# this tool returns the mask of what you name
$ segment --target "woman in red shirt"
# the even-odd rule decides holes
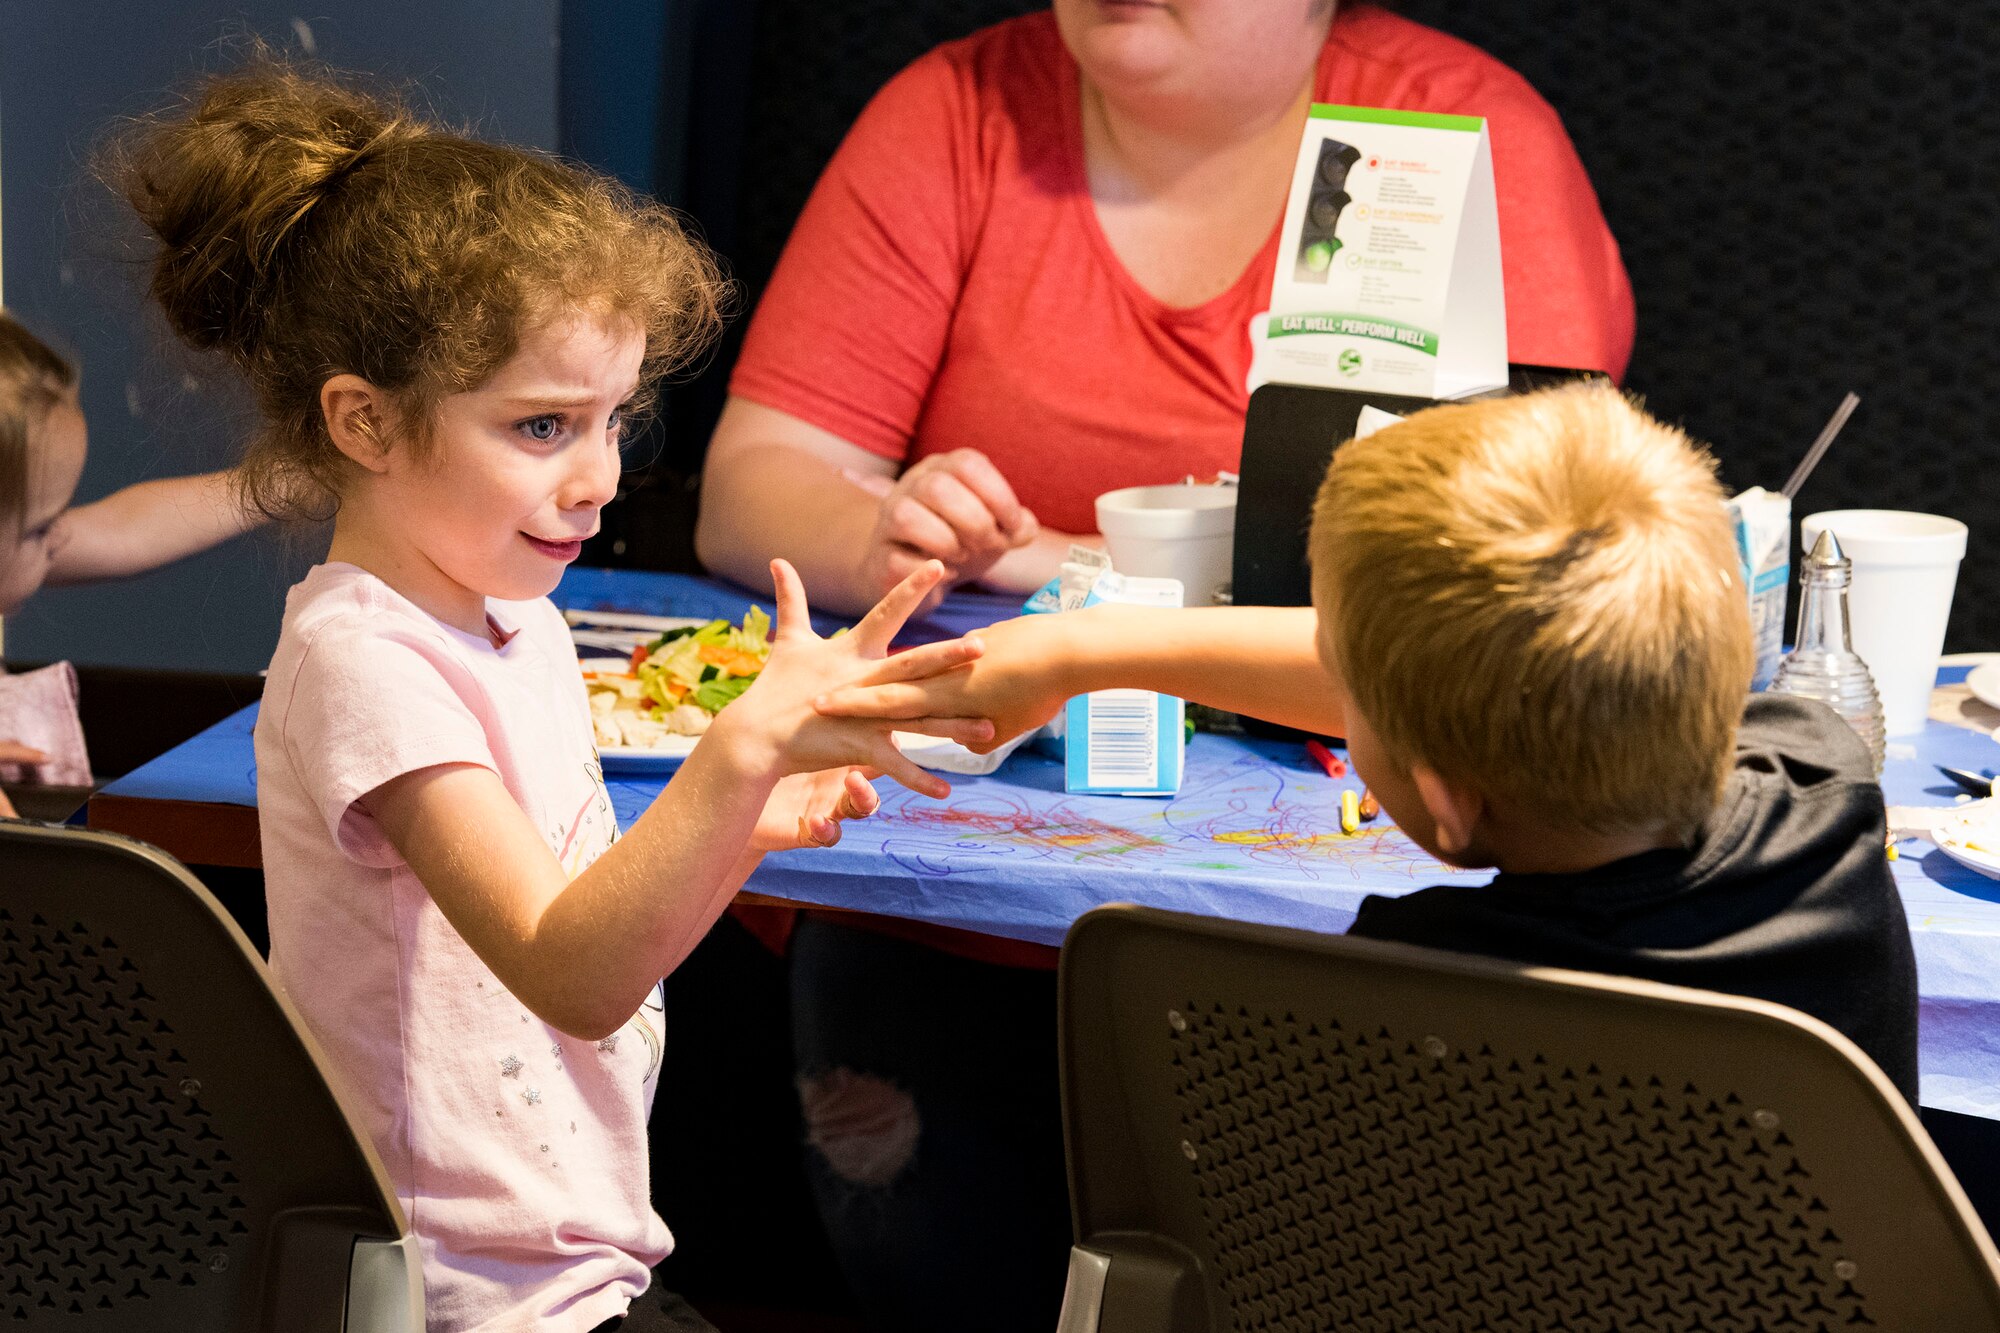
[[[1073,535],[1094,532],[1093,499],[1103,491],[1234,469],[1241,445],[1250,316],[1267,306],[1284,200],[1311,101],[1485,116],[1496,170],[1511,360],[1624,372],[1635,319],[1628,281],[1588,180],[1556,115],[1522,78],[1473,46],[1370,6],[1333,10],[1324,0],[1059,0],[1052,12],[1005,23],[932,51],[893,79],[864,111],[819,181],[755,314],[708,457],[698,547],[708,567],[751,584],[765,582],[769,557],[787,555],[824,605],[859,612],[923,558],[943,559],[955,580],[1026,593],[1049,579]]]
[[[954,581],[1025,593],[1049,579],[1071,541],[1094,531],[1093,498],[1107,490],[1236,468],[1247,401],[1248,320],[1268,304],[1282,211],[1312,101],[1485,116],[1498,192],[1511,359],[1623,373],[1635,319],[1627,277],[1588,180],[1556,115],[1519,76],[1472,46],[1379,9],[1313,0],[1055,0],[1054,8],[937,48],[895,77],[863,112],[816,186],[753,320],[708,457],[698,549],[710,569],[757,584],[774,554],[791,559],[824,605],[859,611],[924,558],[944,560]],[[872,1327],[1020,1330],[1055,1323],[1069,1234],[1053,1044],[1054,986],[1017,945],[849,916],[801,921],[792,951],[795,1044],[817,1201]]]

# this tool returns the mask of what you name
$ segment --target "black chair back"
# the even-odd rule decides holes
[[[123,838],[82,830],[0,820],[0,1267],[0,1323],[79,1333],[419,1333],[423,1326],[421,1272],[416,1248],[381,1165],[342,1109],[313,1043],[240,931],[199,883],[162,852]]]
[[[1853,1044],[1816,1020],[1772,1004],[1624,979],[1529,968],[1396,945],[1115,906],[1081,917],[1064,944],[1060,977],[1063,1100],[1076,1245],[1063,1333],[1478,1331],[1805,1333],[1859,1327],[1903,1330],[2000,1329],[2000,1256],[1902,1096]]]

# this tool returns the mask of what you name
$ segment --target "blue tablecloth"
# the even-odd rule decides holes
[[[770,856],[749,887],[798,902],[877,912],[1055,945],[1083,911],[1107,902],[1130,902],[1330,932],[1344,931],[1367,893],[1399,894],[1435,882],[1479,883],[1488,877],[1442,867],[1385,822],[1344,836],[1337,823],[1338,791],[1358,784],[1331,780],[1296,745],[1199,734],[1189,746],[1183,790],[1167,799],[1070,796],[1064,792],[1061,764],[1027,749],[991,777],[955,779],[952,797],[933,803],[883,782],[883,808],[872,820],[850,824],[839,847]],[[1909,842],[1893,866],[1915,939],[1922,995],[1922,1086],[1925,1105],[2000,1119],[2000,884],[1960,867],[1922,842]],[[254,805],[253,708],[244,710],[105,789],[114,795]],[[739,616],[749,596],[741,590],[683,576],[583,569],[572,571],[555,596],[563,605],[680,615]],[[1947,805],[1956,791],[1931,766],[2000,767],[2000,745],[1982,733],[1934,722],[1913,744],[1893,745],[1882,783],[1891,804]],[[1015,599],[955,596],[910,636],[925,639],[961,632],[1012,613]],[[611,778],[609,786],[622,825],[629,825],[658,793],[664,779]],[[1940,684],[1962,680],[1965,668],[1945,668]]]

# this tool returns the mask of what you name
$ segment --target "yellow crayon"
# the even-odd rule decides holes
[[[1357,833],[1360,825],[1359,795],[1351,789],[1342,793],[1341,802],[1340,825],[1343,832],[1349,834]]]

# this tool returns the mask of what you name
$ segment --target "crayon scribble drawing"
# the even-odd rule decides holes
[[[1162,799],[1073,796],[1023,785],[959,778],[952,796],[941,803],[892,791],[875,817],[849,833],[912,873],[931,877],[993,867],[996,858],[1036,865],[1037,869],[1093,866],[1131,872],[1201,870],[1338,882],[1433,879],[1463,874],[1436,862],[1384,819],[1348,835],[1339,828],[1338,789],[1318,774],[1256,750],[1238,750],[1229,764],[1193,767],[1180,794]]]

